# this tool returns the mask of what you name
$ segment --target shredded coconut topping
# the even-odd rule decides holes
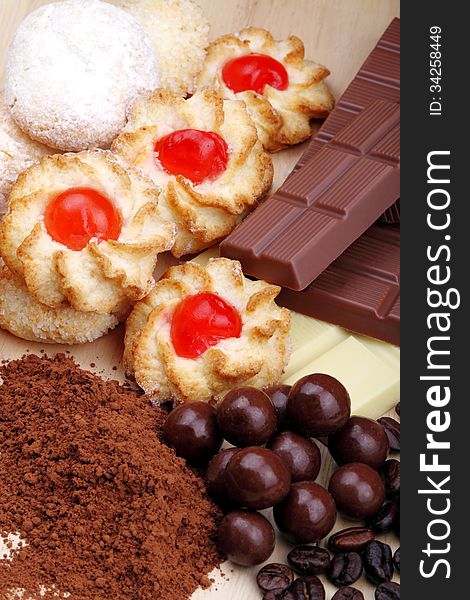
[[[5,99],[17,124],[34,139],[63,150],[76,151],[93,147],[107,147],[125,123],[125,116],[128,105],[143,91],[153,89],[159,85],[158,71],[152,43],[149,36],[133,17],[115,6],[96,0],[67,0],[44,6],[30,14],[22,23],[16,33],[8,52],[5,80]]]
[[[209,23],[198,4],[191,0],[112,0],[115,4],[132,14],[148,32],[153,42],[161,77],[162,87],[181,94],[192,93],[195,87],[195,78],[201,69],[205,55],[205,49],[208,45]]]

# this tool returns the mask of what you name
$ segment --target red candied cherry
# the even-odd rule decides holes
[[[222,70],[222,76],[226,86],[236,93],[251,90],[260,94],[264,93],[265,86],[268,85],[279,90],[283,90],[287,89],[289,82],[288,74],[283,64],[270,56],[257,53],[252,53],[229,60],[224,66]]]
[[[75,251],[79,251],[85,248],[91,239],[95,238],[99,241],[106,240],[115,240],[119,237],[121,230],[121,218],[119,212],[110,200],[94,189],[82,187],[68,189],[57,196],[48,204],[44,216],[46,230],[54,241],[58,242]]]
[[[180,175],[190,180],[193,184],[197,185],[207,180],[215,179],[226,170],[228,161],[228,146],[224,139],[217,133],[190,129],[183,129],[172,132],[156,141],[154,148],[156,157],[166,172],[172,175]]]
[[[196,358],[205,352],[210,347],[227,338],[240,338],[242,323],[240,315],[236,309],[220,297],[211,293],[200,293],[186,297],[179,303],[174,312],[171,324],[171,340],[177,355],[184,358]]]

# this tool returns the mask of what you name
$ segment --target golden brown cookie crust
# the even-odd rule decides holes
[[[266,150],[273,152],[305,140],[312,135],[311,118],[324,119],[334,107],[334,99],[325,81],[330,72],[326,67],[305,59],[304,43],[297,36],[291,36],[286,40],[276,41],[268,30],[252,27],[243,30],[238,33],[220,37],[209,45],[205,62],[198,79],[198,87],[212,86],[225,98],[237,98],[243,100],[257,128],[259,136]],[[253,52],[269,55],[283,64],[289,74],[289,87],[281,91],[267,85],[263,95],[250,90],[243,92],[235,93],[225,85],[222,76],[222,68],[228,60]]]
[[[22,173],[12,189],[7,213],[3,221],[0,236],[0,254],[9,268],[25,283],[29,293],[39,302],[55,309],[70,306],[80,312],[91,312],[106,314],[120,311],[122,307],[145,296],[154,285],[153,272],[158,254],[170,248],[174,238],[174,227],[163,220],[158,207],[159,192],[153,183],[136,170],[124,168],[110,151],[93,150],[79,153],[49,156]],[[121,213],[122,229],[118,239],[99,242],[91,241],[82,251],[74,251],[53,240],[46,230],[43,217],[48,202],[60,192],[75,187],[91,187],[112,199]]]
[[[25,340],[46,343],[77,344],[94,341],[116,327],[120,319],[114,314],[105,315],[80,312],[68,307],[53,309],[40,303],[30,295],[24,283],[5,266],[0,267],[0,327]]]
[[[176,239],[171,252],[177,257],[195,253],[212,245],[227,236],[234,228],[256,205],[258,201],[271,187],[273,176],[272,161],[261,145],[254,125],[242,101],[236,100],[223,100],[214,90],[203,89],[187,100],[169,91],[157,90],[138,99],[132,106],[127,126],[113,144],[111,149],[127,164],[138,167],[162,189],[160,204],[162,214],[168,221],[176,225]],[[226,171],[215,180],[196,185],[183,177],[168,175],[154,158],[154,145],[159,138],[173,131],[186,128],[217,132],[222,136],[229,146],[230,153]]]
[[[124,363],[139,385],[147,392],[162,400],[195,401],[217,401],[230,389],[239,385],[268,386],[279,381],[290,357],[290,314],[288,310],[277,306],[274,300],[281,289],[261,281],[250,281],[244,277],[239,262],[223,258],[210,259],[206,268],[191,262],[171,268],[146,298],[136,304],[126,324]],[[175,308],[184,297],[201,292],[209,292],[219,295],[239,311],[243,322],[242,332],[240,338],[229,338],[210,348],[196,359],[180,358],[174,351],[170,337],[171,317]]]

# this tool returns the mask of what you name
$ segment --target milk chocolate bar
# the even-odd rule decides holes
[[[382,100],[375,100],[364,108],[348,125],[344,127],[307,162],[290,177],[277,192],[255,211],[224,240],[220,247],[221,255],[239,260],[245,273],[294,290],[303,290],[313,281],[399,198],[400,168],[400,115],[399,104]]]
[[[355,242],[312,283],[305,290],[300,292],[284,289],[277,299],[278,303],[302,314],[336,324],[354,332],[377,338],[396,345],[400,345],[400,231],[398,225],[375,224]]]
[[[377,99],[388,100],[394,102],[400,102],[400,19],[395,17],[357,74],[339,100],[311,143],[294,168],[293,174],[313,157],[323,144],[329,141],[373,100]],[[389,223],[396,223],[400,221],[400,205],[398,201],[383,214],[382,221]]]

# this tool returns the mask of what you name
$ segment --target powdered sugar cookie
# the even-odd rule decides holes
[[[267,386],[278,382],[290,357],[290,312],[277,306],[274,301],[281,288],[259,281],[250,281],[244,277],[239,262],[224,258],[210,260],[206,267],[189,262],[177,267],[171,267],[149,295],[135,306],[127,322],[126,329],[124,361],[129,371],[133,373],[138,384],[146,391],[163,400],[202,401],[218,400],[230,389],[240,385]]]
[[[30,137],[52,147],[68,151],[77,151],[94,147],[107,147],[125,123],[126,110],[132,100],[145,90],[153,89],[159,85],[156,61],[152,43],[148,35],[132,16],[114,6],[98,0],[66,0],[43,6],[29,15],[19,26],[8,51],[5,76],[5,100],[15,121]]]
[[[208,44],[209,24],[200,7],[192,0],[113,0],[113,3],[133,15],[147,31],[151,38],[154,46],[161,79],[161,87],[183,94],[193,93],[195,85],[195,79],[201,68],[205,57],[205,50]]]
[[[8,109],[5,104],[3,96],[3,92],[0,92],[0,220],[6,208],[7,198],[12,185],[16,180],[19,172],[23,170],[39,160],[44,155],[53,153],[53,150],[32,140],[22,132],[13,120]]]
[[[172,92],[157,90],[136,100],[130,111],[128,124],[112,145],[112,149],[128,164],[139,167],[162,189],[160,204],[163,217],[176,225],[176,238],[172,253],[178,257],[204,249],[228,235],[271,187],[273,175],[272,161],[261,145],[254,125],[242,101],[221,99],[213,89],[198,90],[188,101]]]
[[[224,98],[238,98],[244,101],[257,127],[258,134],[265,148],[270,151],[277,151],[286,146],[302,142],[312,134],[310,122],[311,118],[325,118],[334,106],[334,99],[324,80],[330,74],[326,67],[304,59],[304,46],[301,40],[295,36],[290,36],[287,40],[276,41],[268,31],[258,28],[247,28],[237,34],[223,36],[210,44],[203,68],[198,79],[198,86],[214,86]]]
[[[137,170],[125,169],[110,151],[96,150],[78,153],[48,156],[22,173],[11,190],[9,206],[1,227],[0,254],[9,268],[25,283],[28,290],[38,301],[52,308],[70,306],[78,311],[105,314],[122,311],[121,307],[142,298],[154,285],[153,274],[158,254],[171,248],[174,237],[174,226],[167,223],[161,216],[158,205],[159,193],[155,186]]]
[[[40,303],[29,294],[26,286],[5,267],[2,268],[0,259],[0,327],[23,339],[45,343],[54,343],[75,344],[87,342],[91,342],[112,330],[119,322],[118,316],[111,314],[103,315],[79,312],[69,307],[54,309],[48,307]]]

